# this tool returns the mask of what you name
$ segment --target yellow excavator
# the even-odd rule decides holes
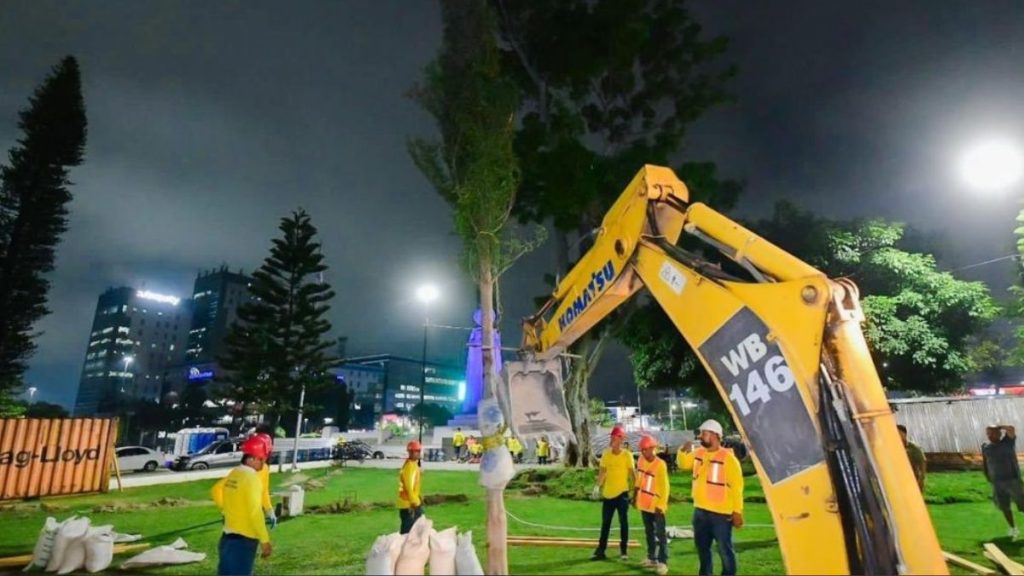
[[[703,362],[750,450],[770,510],[788,574],[949,574],[932,523],[916,483],[861,328],[864,319],[856,286],[848,280],[831,278],[707,206],[689,202],[689,190],[670,168],[648,165],[641,169],[605,216],[592,247],[557,286],[551,299],[533,316],[524,320],[523,352],[541,361],[555,357],[640,289],[645,287]],[[699,238],[743,268],[745,279],[676,245],[683,233]]]

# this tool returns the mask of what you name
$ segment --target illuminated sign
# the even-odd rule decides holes
[[[458,384],[458,389],[457,398],[460,402],[465,400],[466,386],[466,382],[461,380]]]
[[[190,381],[208,380],[213,378],[214,374],[213,370],[207,370],[203,371],[196,367],[189,368],[188,379]]]
[[[137,290],[136,297],[163,303],[168,303],[176,307],[180,301],[178,297],[156,293],[143,290],[138,292]]]

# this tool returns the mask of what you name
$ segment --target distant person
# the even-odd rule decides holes
[[[465,435],[461,432],[461,427],[458,427],[453,437],[453,444],[456,460],[461,461],[463,458],[463,448],[466,443]]]
[[[421,470],[420,461],[422,446],[418,441],[414,440],[407,443],[407,450],[408,456],[400,471],[398,506],[400,518],[400,534],[408,534],[416,520],[423,514],[421,494]]]
[[[699,428],[700,447],[693,450],[693,442],[686,442],[677,454],[677,462],[680,470],[693,470],[692,496],[694,505],[693,525],[694,539],[699,559],[699,574],[710,576],[713,572],[712,543],[717,540],[722,566],[722,576],[728,576],[737,574],[736,558],[732,540],[732,530],[743,526],[743,499],[744,481],[739,461],[731,451],[721,445],[723,430],[721,424],[714,420],[707,420]]]
[[[254,435],[243,442],[241,448],[243,455],[240,465],[232,469],[227,476],[216,483],[211,490],[211,497],[221,510],[224,521],[218,548],[218,575],[253,575],[256,554],[259,550],[262,558],[267,558],[271,555],[272,549],[267,526],[264,520],[262,501],[263,488],[258,473],[264,467],[270,454],[265,441]]]
[[[993,486],[993,501],[1002,512],[1009,526],[1008,536],[1015,542],[1019,537],[1019,530],[1015,523],[1011,503],[1015,504],[1019,512],[1024,513],[1024,490],[1015,445],[1016,434],[1014,426],[994,424],[987,427],[986,432],[989,442],[982,446],[984,470],[986,478]]]
[[[620,533],[620,559],[624,560],[628,559],[628,546],[629,534],[628,517],[631,485],[635,472],[635,465],[632,454],[622,448],[626,432],[619,426],[614,426],[610,434],[610,447],[605,449],[601,455],[598,476],[591,496],[602,501],[602,519],[599,543],[590,560],[606,560],[606,551],[613,515],[618,514]]]
[[[927,465],[926,458],[920,447],[913,443],[908,441],[907,428],[901,424],[897,426],[902,442],[904,446],[916,480],[922,494],[924,493],[925,487],[925,481]]]
[[[543,465],[548,464],[548,460],[550,455],[550,446],[546,436],[542,436],[537,442],[536,452],[538,460],[538,464]]]
[[[508,439],[508,447],[511,454],[515,463],[521,463],[523,454],[523,447],[521,441],[517,437],[513,436]]]
[[[669,498],[670,486],[668,475],[667,463],[656,456],[657,442],[652,436],[644,435],[640,441],[641,458],[637,464],[635,489],[636,497],[636,507],[641,513],[645,529],[647,548],[647,557],[640,567],[654,568],[659,576],[667,575],[667,548],[666,517]]]

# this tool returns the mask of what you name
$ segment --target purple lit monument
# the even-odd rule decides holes
[[[484,396],[484,381],[482,343],[483,338],[482,319],[481,310],[477,309],[474,313],[473,318],[475,327],[468,338],[467,347],[466,390],[461,414],[475,418],[477,414],[477,406]],[[493,338],[493,348],[494,368],[495,374],[500,374],[502,367],[500,334],[495,328]]]

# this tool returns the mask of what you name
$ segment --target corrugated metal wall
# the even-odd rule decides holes
[[[909,439],[920,446],[925,453],[962,453],[969,454],[980,453],[982,444],[986,442],[985,427],[993,423],[1014,425],[1019,433],[1024,433],[1024,397],[985,397],[968,399],[947,399],[894,403],[897,422],[907,427]],[[1018,450],[1024,450],[1024,442],[1018,442]]]
[[[0,500],[101,491],[107,490],[117,431],[117,419],[70,418],[66,419],[0,419]]]

